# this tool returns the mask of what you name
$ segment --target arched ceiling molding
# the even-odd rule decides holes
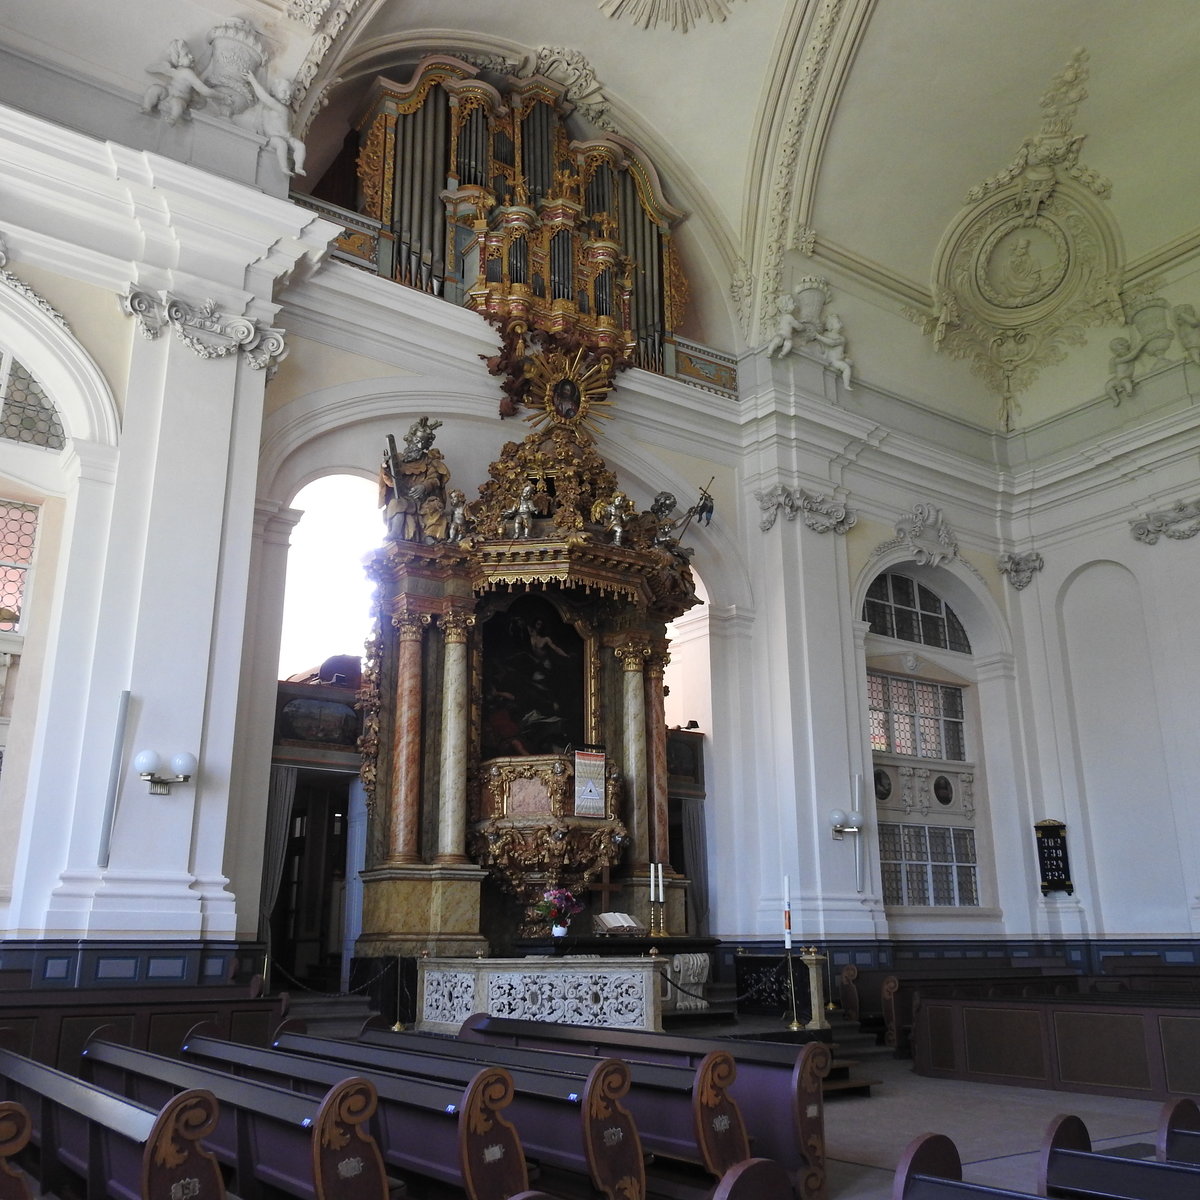
[[[9,286],[0,286],[0,340],[38,380],[58,410],[68,437],[74,441],[114,447],[118,444],[120,424],[117,407],[107,382],[98,366],[68,328],[27,295]]]
[[[790,249],[813,250],[806,222],[817,180],[821,152],[837,100],[876,0],[822,0],[811,8],[811,19],[800,27],[799,22],[809,14],[809,6],[797,5],[793,15],[793,27],[781,42],[772,76],[779,81],[762,107],[751,178],[761,179],[756,203],[748,209],[745,242],[748,248],[740,278],[734,281],[734,296],[742,328],[749,342],[760,340],[774,313],[774,300],[784,288],[784,257]]]
[[[744,332],[726,283],[736,275],[739,259],[736,235],[719,211],[707,187],[671,146],[620,100],[606,94],[609,114],[618,133],[614,140],[636,149],[669,186],[672,203],[686,212],[690,237],[703,259],[701,264],[692,261],[691,288],[703,287],[719,297],[733,341]],[[514,73],[537,62],[537,48],[465,31],[435,28],[414,30],[356,42],[352,30],[341,38],[321,65],[300,109],[301,124],[317,119],[313,106],[321,103],[334,88],[348,87],[368,76],[384,73],[395,60],[436,52],[500,60],[513,64]],[[353,29],[362,30],[369,18],[361,14],[373,13],[384,0],[357,10]],[[714,344],[728,345],[717,331],[704,330],[704,337]],[[710,277],[706,280],[697,276],[697,266]]]

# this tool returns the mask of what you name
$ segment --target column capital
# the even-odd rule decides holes
[[[400,641],[420,641],[424,632],[430,625],[432,621],[431,615],[427,613],[411,613],[405,612],[392,615],[391,620],[392,625],[398,632]]]
[[[475,625],[476,619],[474,614],[460,609],[453,609],[439,615],[439,620],[443,633],[444,640],[448,643],[466,643],[469,629]]]
[[[633,638],[630,638],[613,647],[614,653],[621,662],[623,670],[627,672],[641,672],[652,655],[651,647],[647,643]]]

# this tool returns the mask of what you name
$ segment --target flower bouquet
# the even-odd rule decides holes
[[[554,888],[545,891],[541,900],[534,905],[534,912],[540,916],[549,920],[556,931],[560,929],[565,932],[572,916],[582,911],[583,905],[575,898],[571,892],[563,888]]]

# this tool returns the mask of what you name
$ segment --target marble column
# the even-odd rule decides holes
[[[650,654],[649,646],[631,640],[614,648],[623,668],[623,762],[628,807],[626,821],[631,837],[629,863],[634,870],[645,869],[651,860],[651,830],[649,809],[644,665]]]
[[[439,618],[444,637],[443,698],[441,733],[438,845],[436,861],[440,863],[468,863],[466,854],[468,694],[467,645],[468,630],[475,622],[474,616],[460,610],[452,610]]]
[[[405,614],[393,617],[392,622],[398,633],[398,651],[395,714],[391,746],[391,793],[389,799],[389,862],[393,864],[420,862],[419,845],[421,778],[421,728],[423,697],[422,646],[424,632],[432,622],[429,614]]]
[[[664,671],[671,658],[667,650],[655,650],[646,661],[644,702],[646,717],[650,786],[650,800],[651,848],[653,861],[664,864],[666,870],[670,873],[668,798],[669,785],[668,778],[664,690]]]

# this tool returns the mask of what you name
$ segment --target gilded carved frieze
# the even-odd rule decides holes
[[[965,207],[945,234],[933,268],[933,310],[907,312],[933,340],[935,349],[966,361],[1001,396],[998,423],[1009,431],[1020,408],[1015,396],[1035,382],[1041,369],[1064,359],[1067,346],[1083,344],[1087,326],[1126,323],[1121,294],[1123,263],[1115,224],[1101,202],[1109,195],[1110,183],[1079,160],[1084,136],[1072,128],[1078,106],[1086,96],[1087,53],[1079,50],[1040,100],[1044,113],[1039,131],[1024,140],[1010,166],[968,191]]]

